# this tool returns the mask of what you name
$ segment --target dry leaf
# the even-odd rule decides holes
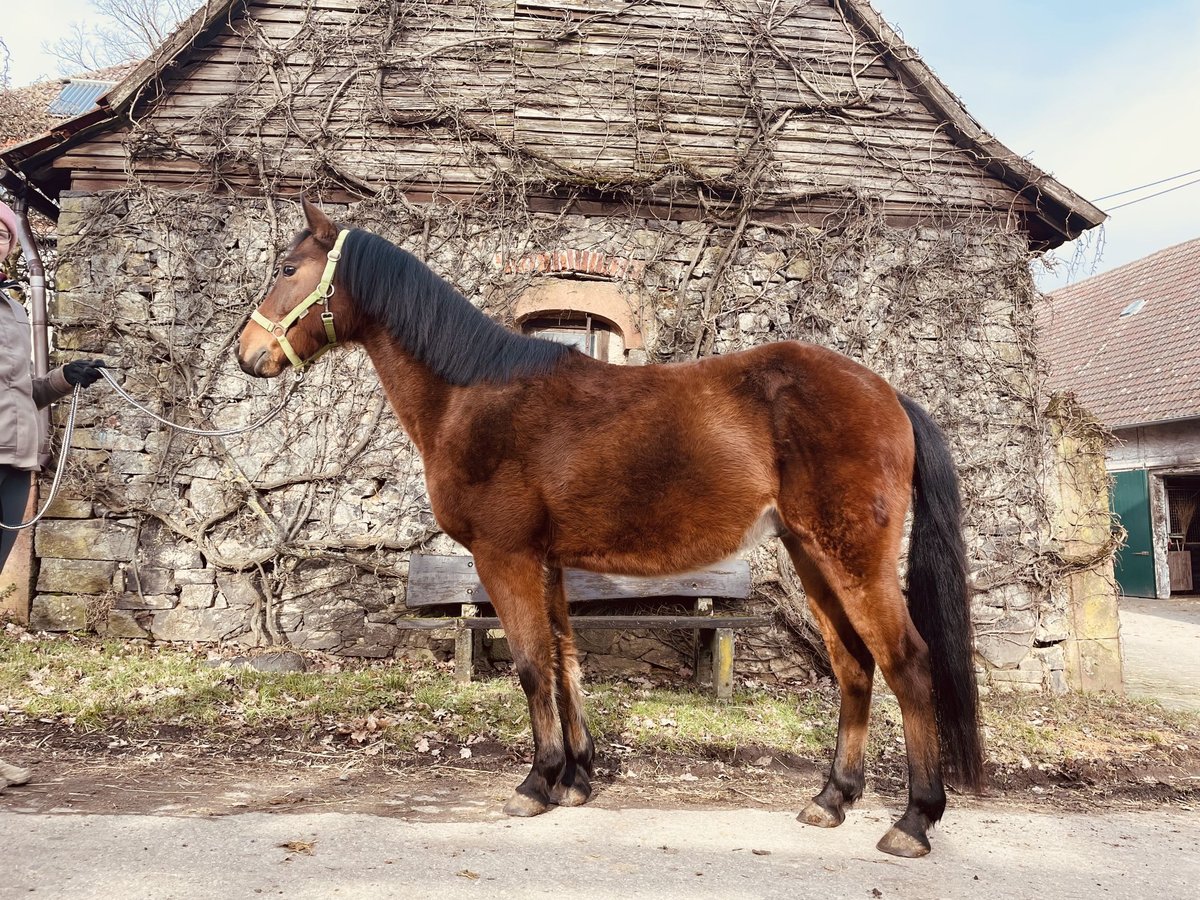
[[[277,845],[280,847],[295,852],[303,853],[307,855],[313,855],[316,840],[310,841],[293,840]]]
[[[476,880],[480,877],[479,874],[467,869],[465,869],[456,873],[457,876],[466,878],[470,880]]]

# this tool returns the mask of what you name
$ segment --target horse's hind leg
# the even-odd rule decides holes
[[[561,806],[577,806],[586,802],[591,793],[590,778],[593,772],[594,742],[587,726],[580,683],[581,673],[569,614],[562,570],[556,568],[547,573],[546,599],[553,636],[557,643],[557,701],[565,748],[565,761],[558,782],[552,787],[551,798]]]
[[[908,805],[902,817],[877,844],[879,850],[902,857],[920,857],[930,852],[927,830],[942,817],[946,800],[941,773],[941,761],[928,648],[910,617],[893,562],[883,555],[873,574],[851,575],[847,566],[827,556],[820,558],[810,553],[839,600],[846,619],[875,660],[900,704],[908,763],[909,785]]]
[[[824,788],[799,815],[800,821],[823,827],[835,827],[844,821],[846,807],[861,797],[865,784],[864,761],[875,661],[849,621],[840,602],[823,575],[804,551],[795,535],[786,535],[783,540],[803,584],[810,608],[824,638],[841,696],[837,743],[833,762]]]
[[[472,547],[479,576],[491,599],[504,628],[517,673],[528,700],[535,751],[531,771],[504,806],[505,814],[526,817],[546,812],[552,802],[552,791],[563,768],[565,757],[557,698],[557,647],[545,605],[544,567],[536,557],[489,552],[484,548]]]

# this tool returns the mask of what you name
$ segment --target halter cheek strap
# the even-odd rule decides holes
[[[333,280],[337,264],[341,257],[341,250],[349,231],[344,229],[339,233],[334,245],[327,255],[327,262],[320,281],[311,293],[278,322],[274,322],[264,316],[256,309],[251,314],[250,319],[272,334],[295,369],[299,369],[317,359],[334,346],[337,342],[333,315],[329,309],[329,301],[333,293]],[[288,339],[287,332],[294,323],[307,315],[311,307],[319,303],[323,304],[324,310],[321,315],[327,342],[307,360],[301,360]]]

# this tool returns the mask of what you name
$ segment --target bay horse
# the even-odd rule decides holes
[[[836,750],[827,782],[798,818],[814,826],[837,827],[864,790],[864,751],[876,663],[900,703],[908,761],[909,789],[906,811],[877,844],[880,851],[909,858],[929,853],[928,828],[941,818],[946,804],[943,775],[978,793],[984,781],[958,478],[944,436],[928,413],[869,370],[835,351],[796,342],[781,342],[696,361],[637,367],[610,365],[561,344],[518,334],[496,324],[410,253],[365,230],[341,230],[319,208],[303,200],[306,226],[286,249],[269,292],[239,336],[238,363],[250,375],[268,378],[309,362],[336,342],[364,346],[398,418],[424,460],[430,504],[440,528],[470,551],[503,626],[529,708],[535,752],[531,770],[503,808],[511,816],[531,816],[590,797],[594,747],[583,709],[577,653],[564,588],[563,567],[627,575],[663,577],[730,558],[752,537],[774,529],[791,557],[827,646],[841,696]],[[897,565],[911,497],[914,506],[905,600]]]

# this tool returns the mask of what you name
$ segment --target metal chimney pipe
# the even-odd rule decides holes
[[[49,345],[47,311],[47,291],[44,265],[30,226],[27,201],[23,193],[14,197],[12,207],[18,218],[18,237],[29,274],[34,374],[40,378],[49,372]]]

